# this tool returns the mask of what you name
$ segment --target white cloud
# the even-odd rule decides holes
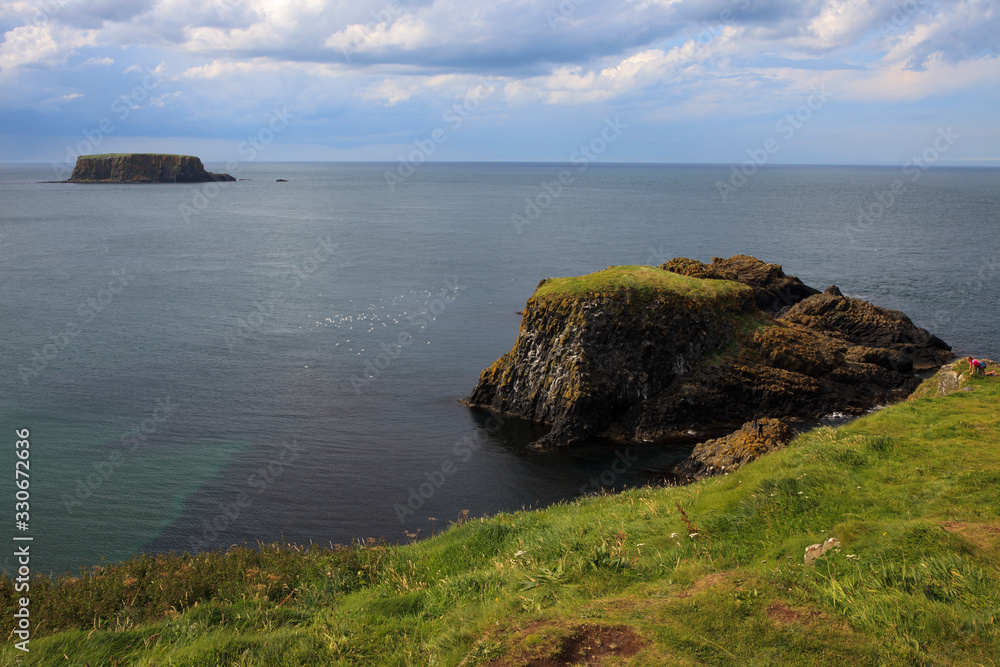
[[[886,15],[884,8],[888,3],[869,0],[829,0],[808,24],[803,41],[807,42],[812,49],[825,50],[854,44],[860,36],[874,28],[882,16]]]
[[[27,66],[53,67],[65,64],[68,57],[81,47],[96,44],[96,35],[91,31],[76,30],[63,27],[56,27],[46,24],[17,27],[5,33],[3,41],[0,45],[0,71],[9,72]]]
[[[578,104],[604,101],[635,92],[647,87],[674,84],[681,80],[698,78],[704,75],[703,62],[725,57],[741,34],[741,29],[725,27],[714,38],[691,39],[666,51],[659,49],[642,50],[601,68],[557,67],[550,75],[509,84],[506,91],[508,98],[525,100],[540,99],[551,104]]]
[[[372,24],[352,24],[328,37],[324,42],[324,46],[347,53],[371,51],[391,47],[409,50],[432,45],[432,30],[423,20],[411,15],[405,15],[390,24],[383,22]]]
[[[511,122],[543,105],[557,106],[540,114],[554,116],[577,105],[585,115],[594,106],[619,108],[656,121],[773,113],[797,106],[810,87],[826,84],[838,100],[875,104],[943,98],[960,92],[991,100],[997,91],[1000,2],[992,0],[458,0],[242,0],[13,0],[0,6],[4,26],[29,23],[7,30],[0,42],[0,109],[44,105],[74,111],[129,90],[146,76],[151,63],[159,62],[157,80],[170,80],[170,93],[161,88],[149,105],[171,107],[170,118],[194,124],[257,118],[271,106],[289,104],[339,133],[339,118],[361,118],[350,141],[407,134],[407,126],[432,121],[475,86],[479,76],[494,75],[502,91],[490,103],[490,113],[508,112]],[[7,76],[31,68],[31,76]],[[37,14],[44,5],[56,10]]]
[[[234,61],[214,60],[208,64],[189,68],[181,74],[182,78],[211,80],[218,79],[227,79],[234,76],[258,76],[262,74],[282,71],[286,71],[291,68],[298,69],[302,65],[280,63],[264,59],[256,59],[252,61]]]
[[[92,57],[81,63],[80,67],[100,67],[113,65],[115,61],[109,57],[100,57],[102,58]]]
[[[990,86],[996,89],[1000,84],[1000,57],[996,56],[967,60],[960,63],[948,63],[940,53],[927,58],[920,69],[908,68],[905,63],[892,64],[866,73],[862,76],[840,76],[840,84],[846,95],[854,99],[868,101],[896,101],[917,100],[981,86]]]
[[[169,103],[183,97],[183,93],[180,91],[175,91],[171,93],[167,93],[163,95],[150,97],[150,107],[164,107]]]
[[[894,14],[894,20],[882,27],[887,34],[888,52],[885,60],[892,63],[904,62],[913,67],[922,67],[925,61],[934,58],[953,62],[978,59],[984,55],[997,53],[1000,46],[1000,7],[992,0],[962,0],[950,6],[948,11],[943,11],[933,14],[923,11]]]

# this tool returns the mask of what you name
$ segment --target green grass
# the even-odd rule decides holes
[[[134,155],[147,155],[171,157],[195,157],[188,155],[171,154],[149,153],[129,153],[125,154],[119,153],[112,153],[110,154],[100,154],[80,156],[77,158],[85,160],[90,159],[97,159],[115,157],[128,157]]]
[[[575,297],[592,294],[606,294],[629,290],[648,295],[653,295],[659,292],[668,291],[692,298],[708,298],[745,292],[749,292],[749,288],[739,283],[728,281],[693,278],[670,272],[651,266],[635,265],[631,266],[616,266],[597,272],[582,276],[547,279],[535,292],[533,296],[554,298]]]
[[[902,403],[838,429],[818,429],[733,474],[682,487],[648,488],[586,498],[540,510],[459,522],[433,538],[401,546],[368,544],[348,549],[296,548],[278,545],[197,556],[144,556],[72,579],[32,584],[32,617],[37,627],[28,656],[14,649],[9,639],[0,650],[0,664],[65,665],[475,665],[501,659],[512,665],[548,658],[570,663],[571,640],[599,628],[624,628],[637,640],[631,657],[616,657],[611,643],[592,643],[588,656],[608,652],[605,664],[667,665],[995,665],[1000,645],[1000,378],[973,378],[972,391]],[[804,547],[833,536],[843,544],[810,567],[803,566]],[[10,583],[0,585],[0,617],[6,636],[12,616]]]

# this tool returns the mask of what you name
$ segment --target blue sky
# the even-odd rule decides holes
[[[600,158],[607,162],[738,163],[751,158],[776,164],[900,164],[925,154],[941,165],[1000,166],[1000,3],[993,0],[359,0],[5,0],[0,7],[0,161],[73,162],[76,154],[140,151],[196,154],[208,161],[259,160],[397,160],[416,154],[431,160],[567,161],[582,147],[604,145]],[[944,151],[931,150],[943,129],[953,138]],[[598,141],[610,121],[617,128],[613,143]]]

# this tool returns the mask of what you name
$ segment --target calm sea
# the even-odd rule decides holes
[[[473,516],[548,504],[600,488],[647,484],[686,449],[592,446],[568,452],[536,453],[525,448],[538,431],[510,420],[500,427],[459,404],[484,368],[512,347],[525,301],[541,278],[588,273],[615,264],[656,264],[678,255],[704,260],[744,252],[778,264],[816,288],[836,284],[846,293],[902,310],[963,352],[1000,358],[1000,169],[940,169],[906,174],[899,168],[765,167],[723,198],[717,183],[731,177],[729,166],[501,164],[425,164],[403,181],[384,176],[395,164],[246,164],[241,182],[218,185],[82,185],[38,183],[54,177],[47,165],[0,165],[0,456],[5,457],[6,536],[31,535],[35,569],[61,572],[150,550],[190,550],[263,540],[346,543],[371,536],[396,541],[429,534],[468,510]],[[30,518],[25,532],[14,526],[15,429],[30,429]]]

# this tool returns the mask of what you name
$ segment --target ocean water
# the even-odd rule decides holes
[[[564,452],[538,453],[526,448],[539,429],[509,419],[501,425],[461,405],[484,368],[513,346],[524,304],[541,278],[588,273],[615,264],[656,264],[678,255],[704,260],[743,252],[778,264],[817,289],[836,283],[845,293],[902,310],[962,352],[1000,358],[1000,169],[942,169],[908,174],[894,167],[764,167],[724,198],[718,185],[732,175],[729,166],[502,164],[424,164],[405,180],[386,183],[393,164],[268,164],[245,164],[240,183],[204,185],[43,184],[53,173],[47,165],[0,165],[0,452],[7,450],[8,535],[31,535],[35,571],[67,571],[147,550],[191,550],[274,540],[346,543],[370,537],[396,541],[427,535],[467,511],[473,516],[545,505],[599,489],[656,483],[660,469],[687,454],[685,446],[648,448],[599,444]],[[31,430],[29,530],[14,527],[15,429]]]

